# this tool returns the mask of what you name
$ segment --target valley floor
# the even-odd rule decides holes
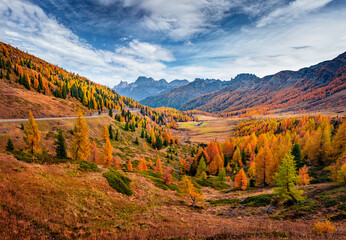
[[[233,191],[219,191],[204,187],[206,201],[202,203],[205,207],[192,210],[190,200],[173,191],[159,189],[149,180],[137,172],[126,172],[127,176],[132,179],[133,197],[128,197],[117,192],[109,186],[102,174],[108,168],[101,168],[102,172],[83,172],[78,169],[78,164],[68,163],[49,165],[42,165],[18,161],[12,155],[0,154],[0,225],[1,239],[77,239],[81,238],[92,239],[281,239],[345,239],[346,235],[345,230],[346,225],[344,220],[332,222],[336,227],[335,233],[331,235],[315,235],[312,230],[314,223],[332,213],[334,209],[327,209],[326,212],[313,213],[304,217],[275,219],[271,218],[280,209],[274,209],[272,214],[264,207],[247,207],[230,203],[224,204],[224,199],[243,199],[249,196],[271,193],[272,189],[259,189],[247,192]],[[329,184],[308,186],[314,192],[319,189],[323,191],[334,188]],[[340,194],[345,195],[345,188],[337,189]]]

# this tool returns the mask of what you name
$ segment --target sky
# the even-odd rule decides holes
[[[86,77],[95,82],[112,87],[121,81],[134,82],[138,76],[143,76],[170,81],[177,79],[185,79],[192,81],[196,78],[210,78],[229,80],[240,73],[253,73],[260,77],[284,70],[297,70],[333,58],[346,51],[346,0],[340,0],[125,0],[0,0],[0,40],[70,71]]]

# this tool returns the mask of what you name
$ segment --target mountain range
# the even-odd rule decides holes
[[[179,87],[185,85],[190,82],[186,80],[175,80],[168,82],[164,79],[156,80],[142,76],[139,76],[135,82],[131,83],[124,82],[122,81],[117,85],[113,87],[113,90],[117,91],[120,95],[132,98],[137,101],[139,101],[151,96],[157,95],[166,90]]]
[[[309,109],[324,108],[331,105],[340,105],[344,106],[346,102],[346,52],[331,60],[322,62],[318,64],[295,71],[281,71],[275,74],[260,78],[255,75],[247,73],[240,74],[228,81],[224,81],[212,79],[202,79],[198,78],[189,83],[185,80],[178,80],[168,83],[164,80],[156,81],[151,78],[139,77],[135,83],[129,84],[123,82],[115,87],[119,94],[131,97],[135,99],[139,99],[142,104],[152,107],[170,107],[182,110],[193,110],[193,109],[216,113],[225,113],[238,114],[240,110],[241,112],[262,109],[303,110]]]

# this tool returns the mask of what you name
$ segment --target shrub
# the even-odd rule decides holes
[[[249,206],[256,207],[269,205],[271,202],[271,200],[274,195],[272,194],[263,194],[261,195],[248,197],[242,201],[242,204]]]
[[[329,220],[327,220],[325,221],[323,223],[323,221],[315,223],[313,228],[313,232],[316,234],[321,235],[330,233],[334,233],[335,232],[335,228]]]
[[[100,172],[100,170],[95,163],[90,162],[86,161],[80,161],[79,164],[79,170],[83,171],[84,172]]]
[[[130,185],[131,179],[116,172],[110,171],[108,172],[103,173],[103,178],[104,176],[107,180],[110,186],[118,192],[126,195],[129,196],[133,195],[133,191],[130,189]]]
[[[211,206],[221,206],[230,204],[234,204],[239,203],[239,199],[236,199],[229,198],[225,199],[211,200],[208,200],[208,202],[209,202]]]

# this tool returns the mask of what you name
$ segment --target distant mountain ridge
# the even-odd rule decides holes
[[[181,106],[183,104],[191,99],[198,97],[204,94],[216,91],[228,85],[231,81],[223,81],[216,79],[204,79],[196,78],[194,81],[182,86],[165,91],[155,96],[151,96],[144,99],[140,101],[141,104],[146,105],[152,107],[170,107],[179,109]]]
[[[184,103],[179,109],[182,110],[189,110],[194,109],[217,113],[221,113],[239,111],[248,109],[265,108],[269,109],[288,108],[292,110],[307,109],[318,105],[324,106],[341,104],[344,108],[346,104],[346,52],[331,60],[327,61],[296,71],[281,71],[273,75],[266,76],[262,78],[244,76],[239,79],[236,78],[231,81],[229,85],[219,90],[190,100]]]
[[[176,80],[168,82],[164,79],[156,80],[142,76],[141,76],[133,83],[129,83],[121,81],[119,84],[113,87],[113,90],[117,91],[118,94],[128,97],[132,98],[137,101],[139,101],[151,96],[157,95],[166,90],[179,87],[185,85],[190,82],[186,80]]]

